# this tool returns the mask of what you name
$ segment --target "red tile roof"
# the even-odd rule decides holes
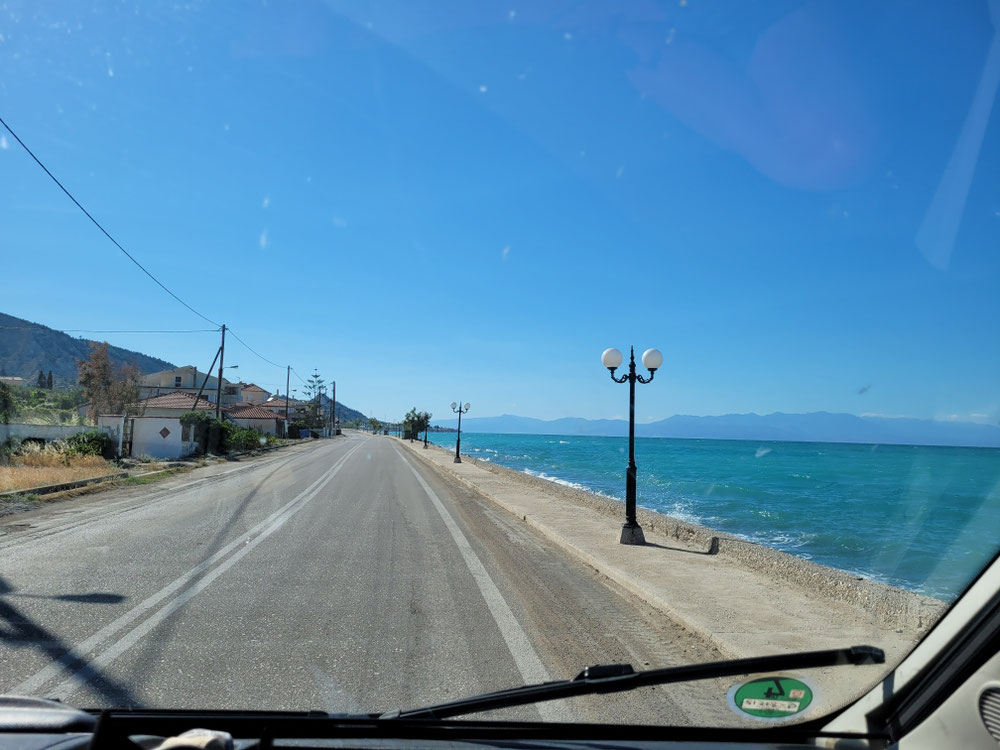
[[[242,384],[242,390],[245,392],[257,392],[270,393],[259,386],[252,384]]]
[[[242,405],[238,404],[232,406],[227,410],[227,414],[234,419],[285,419],[282,415],[276,413],[270,409],[264,408],[260,405],[250,404]]]
[[[189,411],[197,409],[202,410],[214,410],[216,405],[202,396],[198,401],[196,406],[194,395],[181,391],[175,391],[139,400],[140,407],[144,409],[152,408],[173,409]]]

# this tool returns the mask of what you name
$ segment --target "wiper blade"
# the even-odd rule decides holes
[[[641,671],[635,671],[630,664],[599,665],[588,667],[571,680],[554,681],[508,689],[426,707],[383,713],[380,719],[443,719],[455,716],[591,694],[621,692],[643,687],[745,674],[835,666],[881,664],[885,662],[885,653],[877,647],[863,646],[740,659]]]

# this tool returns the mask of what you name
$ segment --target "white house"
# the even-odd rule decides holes
[[[307,403],[293,399],[287,400],[283,398],[271,398],[261,404],[262,407],[269,409],[275,413],[284,416],[286,408],[286,402],[288,407],[288,418],[289,422],[293,422],[305,419],[307,412]]]
[[[272,394],[259,386],[252,384],[238,383],[241,388],[242,399],[243,403],[260,404],[266,401]]]
[[[148,398],[175,392],[181,392],[196,395],[204,383],[203,397],[214,403],[217,395],[218,381],[216,376],[208,375],[206,382],[206,373],[199,372],[195,366],[184,366],[145,375],[139,380],[139,398]],[[222,405],[242,401],[241,383],[234,383],[222,378]]]
[[[284,417],[260,405],[254,404],[230,407],[227,411],[228,418],[239,426],[256,430],[260,433],[280,437],[285,435],[285,422]]]

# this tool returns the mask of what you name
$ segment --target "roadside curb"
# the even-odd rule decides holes
[[[22,489],[0,493],[0,500],[15,500],[30,495],[48,495],[120,479],[148,477],[164,474],[183,467],[199,468],[197,464],[185,461],[172,461],[167,463],[167,468],[138,474],[125,470],[95,477],[67,482]],[[298,443],[263,447],[215,457],[225,460],[251,455],[258,455],[275,451],[282,448],[297,447]]]
[[[28,495],[45,495],[117,479],[132,476],[127,470],[106,475],[68,482],[40,486],[7,492],[0,493],[0,500],[9,499],[15,499]]]

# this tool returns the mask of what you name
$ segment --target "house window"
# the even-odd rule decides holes
[[[191,441],[192,426],[191,424],[182,424],[182,441]]]
[[[224,390],[225,394],[228,395],[236,395],[236,387],[234,386],[226,386]]]
[[[180,388],[182,384],[182,377],[180,376],[175,376],[174,381],[174,387],[176,388]]]

